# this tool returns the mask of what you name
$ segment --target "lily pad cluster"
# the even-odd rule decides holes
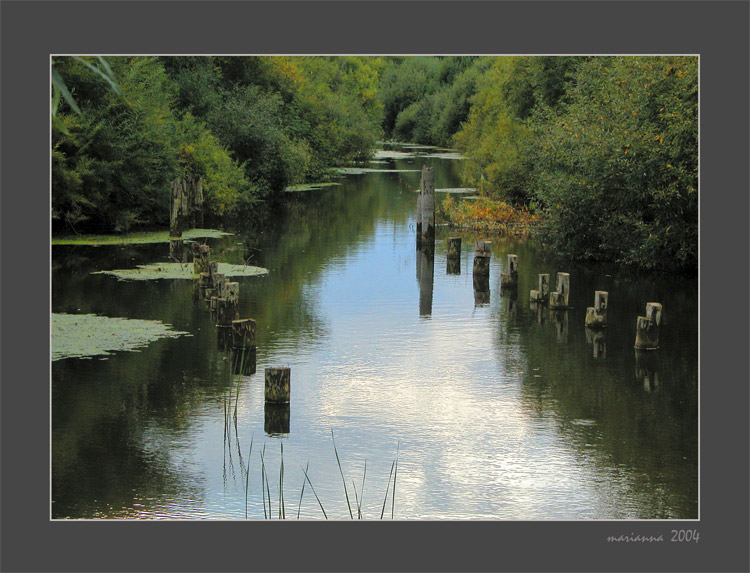
[[[159,321],[100,316],[92,314],[78,314],[52,313],[51,318],[51,361],[67,358],[87,358],[112,354],[117,351],[132,351],[146,346],[153,341],[164,338],[174,338],[191,334],[185,332],[173,330],[171,326]]]
[[[115,245],[138,244],[168,243],[170,239],[169,231],[160,231],[128,234],[124,235],[89,235],[56,237],[52,239],[52,245],[88,245],[92,246]],[[206,238],[217,238],[233,234],[213,229],[191,229],[183,232],[180,238],[194,240]]]
[[[165,262],[140,265],[132,269],[108,270],[96,271],[91,274],[103,274],[115,276],[119,280],[145,280],[168,279],[196,279],[193,263],[169,263]],[[218,263],[218,272],[228,277],[251,276],[263,275],[268,273],[268,269],[253,266],[224,263]]]

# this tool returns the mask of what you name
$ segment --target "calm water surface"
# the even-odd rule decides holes
[[[449,231],[439,228],[434,257],[416,252],[414,219],[419,172],[350,174],[339,187],[289,194],[283,210],[260,232],[246,229],[220,240],[210,240],[216,260],[241,264],[245,261],[270,269],[267,276],[232,279],[240,282],[240,315],[258,321],[256,374],[234,377],[227,353],[219,348],[211,314],[189,281],[169,280],[124,282],[89,272],[169,260],[167,245],[53,248],[52,311],[160,320],[192,336],[157,341],[138,352],[120,352],[103,359],[63,359],[52,363],[52,518],[277,519],[282,489],[285,518],[323,519],[321,507],[306,483],[304,468],[329,518],[351,518],[332,439],[333,432],[354,516],[359,502],[363,518],[508,520],[698,518],[698,281],[680,277],[626,276],[614,267],[554,263],[544,259],[532,243],[516,238],[494,238],[489,295],[473,292],[471,247],[480,234],[464,233],[460,274],[448,274],[444,240]],[[557,315],[529,305],[529,290],[536,287],[538,273],[570,272],[572,310]],[[633,348],[636,318],[651,300],[665,304],[660,349],[638,363]],[[290,366],[293,375],[287,434],[283,417],[264,410],[263,370],[271,366]],[[435,166],[437,188],[460,187],[455,159],[417,158],[372,166],[407,169]],[[585,307],[593,305],[595,289],[610,292],[609,325],[599,340],[593,341],[584,326]],[[508,252],[519,255],[520,279],[517,295],[500,291],[500,277]],[[395,504],[392,493],[394,460],[397,456]],[[266,494],[260,494],[264,469],[267,477]]]

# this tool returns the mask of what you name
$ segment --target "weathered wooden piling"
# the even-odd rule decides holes
[[[207,272],[201,272],[198,276],[198,283],[199,287],[206,289],[207,288],[211,288],[211,275]]]
[[[570,282],[569,284],[570,277],[569,273],[559,272],[557,274],[556,290],[557,291],[550,293],[549,301],[550,308],[554,310],[564,310],[569,308],[569,298]]]
[[[485,276],[489,277],[490,270],[491,250],[491,242],[483,240],[476,240],[475,245],[473,267],[473,275]]]
[[[231,357],[234,374],[239,374],[245,376],[250,376],[256,373],[257,353],[255,346],[251,348],[232,348],[231,353]],[[226,329],[217,329],[219,330],[226,331]]]
[[[185,190],[182,180],[176,180],[172,182],[171,193],[170,226],[170,238],[182,238],[184,216],[183,218],[183,202],[185,198]]]
[[[231,322],[232,340],[232,346],[236,349],[249,349],[256,346],[256,332],[257,330],[256,321],[252,319],[247,318],[245,319],[236,319]]]
[[[239,302],[239,282],[233,282],[225,281],[223,287],[224,297],[229,300],[234,301],[237,305]]]
[[[185,262],[185,253],[184,242],[182,239],[178,239],[170,238],[169,242],[170,244],[170,248],[169,253],[171,258],[180,262]]]
[[[216,297],[216,326],[223,327],[231,327],[232,323],[237,317],[237,303],[233,300],[222,297],[222,298]]]
[[[193,255],[194,273],[198,275],[205,272],[210,274],[209,264],[210,262],[210,247],[207,245],[199,245],[198,247],[192,249]]]
[[[434,172],[433,167],[423,166],[422,171],[420,194],[420,198],[418,201],[419,214],[418,215],[418,226],[422,244],[426,242],[430,243],[434,242],[435,236],[435,199]]]
[[[217,297],[225,297],[225,285],[227,281],[226,276],[222,273],[216,273],[211,277],[212,287],[215,289]]]
[[[545,304],[549,301],[549,274],[538,274],[538,289],[530,291],[530,301]]]
[[[646,316],[639,316],[637,319],[637,328],[635,344],[635,349],[648,350],[653,350],[658,348],[662,310],[662,305],[659,303],[647,303],[646,308]]]
[[[232,339],[231,330],[227,328],[217,328],[217,346],[218,350],[223,351],[227,351],[231,350],[232,346]]]
[[[215,289],[207,289],[207,292],[211,290],[211,296],[207,298],[209,302],[209,309],[213,312],[217,312],[218,310],[218,297],[213,294],[214,290]]]
[[[218,272],[218,267],[219,263],[216,261],[209,261],[208,266],[208,272],[211,274],[212,278],[212,282],[213,280],[213,276],[217,274]]]
[[[602,328],[607,326],[607,316],[608,294],[606,291],[595,291],[595,297],[594,306],[587,308],[585,320],[585,326],[589,328],[596,329]]]
[[[285,367],[281,368],[265,368],[265,401],[272,403],[288,403],[290,400],[290,368]]]
[[[501,275],[501,286],[506,287],[517,287],[518,283],[518,256],[514,254],[507,254],[507,267]]]
[[[290,404],[279,404],[266,402],[264,408],[264,432],[270,436],[276,436],[290,433]]]

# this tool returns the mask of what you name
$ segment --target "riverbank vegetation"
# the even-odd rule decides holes
[[[245,219],[280,197],[282,190],[334,177],[334,168],[371,158],[379,138],[456,148],[463,153],[463,185],[477,188],[482,200],[466,203],[450,199],[442,210],[450,223],[485,230],[532,229],[551,252],[573,259],[616,262],[643,269],[696,272],[698,255],[698,60],[688,57],[169,57],[53,58],[54,77],[69,91],[57,98],[52,127],[52,222],[55,233],[121,232],[166,226],[169,218],[169,189],[172,180],[192,173],[203,177],[207,223],[219,225],[228,218]]]

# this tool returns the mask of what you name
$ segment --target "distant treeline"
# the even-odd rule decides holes
[[[137,227],[164,225],[168,222],[170,181],[188,172],[203,175],[209,220],[253,212],[259,200],[272,198],[288,185],[327,177],[332,167],[368,158],[381,138],[453,147],[465,153],[465,184],[478,187],[484,196],[516,204],[543,215],[539,236],[558,254],[578,259],[615,261],[643,268],[690,271],[697,268],[698,66],[696,57],[108,57],[105,62],[117,89],[101,74],[101,59],[55,57],[52,70],[69,92],[58,98],[52,124],[52,215],[54,231],[124,231]]]

